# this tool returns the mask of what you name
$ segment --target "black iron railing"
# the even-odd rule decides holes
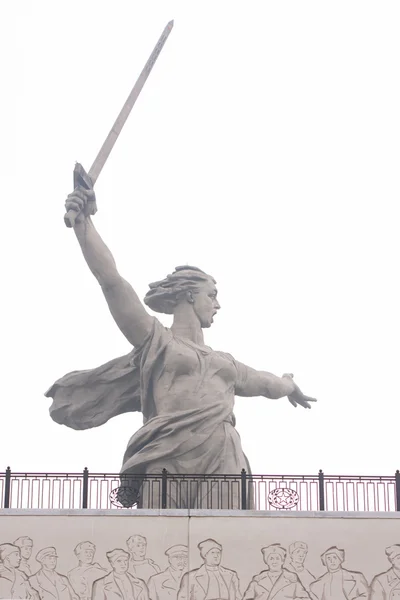
[[[0,473],[0,508],[31,509],[76,509],[171,508],[281,510],[308,511],[400,511],[400,471],[391,476],[361,476],[325,475],[322,470],[316,475],[253,475],[243,471],[236,475],[175,475],[164,470],[161,474],[131,476],[127,475],[90,473],[86,467],[81,473],[15,473],[8,467],[5,473]]]

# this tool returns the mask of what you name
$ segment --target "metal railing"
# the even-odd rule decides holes
[[[158,475],[128,475],[89,473],[87,467],[80,473],[15,473],[8,467],[4,473],[0,473],[0,508],[31,509],[79,509],[170,508],[264,510],[321,511],[400,511],[400,471],[391,476],[361,476],[325,475],[322,470],[316,475],[253,475],[243,471],[236,475],[180,475],[168,473],[165,469]]]

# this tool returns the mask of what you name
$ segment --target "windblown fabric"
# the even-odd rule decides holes
[[[95,369],[70,373],[55,382],[45,396],[54,398],[49,413],[56,422],[78,430],[100,426],[114,416],[131,411],[142,411],[144,424],[130,439],[123,461],[122,473],[137,474],[161,472],[162,468],[174,473],[210,473],[239,474],[243,467],[249,472],[248,462],[243,453],[233,414],[235,381],[240,382],[246,375],[244,366],[234,360],[230,355],[194,344],[188,340],[175,336],[155,318],[151,333],[141,346],[128,355],[115,359]],[[182,395],[182,388],[177,389],[186,373],[188,382],[187,403]]]

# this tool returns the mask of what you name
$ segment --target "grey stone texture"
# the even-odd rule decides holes
[[[132,287],[119,273],[111,253],[95,228],[90,215],[95,198],[93,191],[78,187],[67,198],[66,209],[77,212],[74,230],[89,268],[98,281],[116,324],[133,347],[132,352],[95,369],[70,373],[55,382],[45,395],[54,399],[49,412],[55,421],[76,429],[84,429],[101,425],[114,416],[131,411],[142,411],[144,426],[131,437],[124,458],[121,472],[131,474],[160,473],[164,467],[171,473],[187,474],[226,473],[239,474],[243,468],[250,473],[250,466],[242,449],[233,414],[235,396],[263,396],[276,399],[287,396],[292,405],[310,408],[315,399],[304,395],[295,383],[291,374],[279,377],[267,372],[256,370],[237,361],[228,353],[214,350],[205,344],[203,330],[211,326],[220,307],[215,279],[198,268],[187,265],[179,267],[164,279],[151,284],[143,303],[154,311],[173,315],[173,326],[168,330],[157,319],[149,314]]]

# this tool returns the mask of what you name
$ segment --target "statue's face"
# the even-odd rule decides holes
[[[94,557],[94,552],[93,550],[89,548],[90,549],[85,549],[80,552],[78,557],[80,561],[84,564],[92,564]]]
[[[8,555],[4,561],[5,563],[14,568],[18,568],[20,564],[21,560],[20,550],[15,550],[17,551],[12,552]]]
[[[132,553],[132,554],[135,558],[140,559],[145,558],[146,554],[147,546],[146,539],[142,537],[138,536],[131,542],[130,549]]]
[[[325,557],[326,564],[328,571],[332,572],[336,571],[340,568],[341,562],[340,558],[338,557],[336,553],[330,553],[332,554],[327,554]]]
[[[200,322],[201,328],[207,328],[211,327],[215,315],[220,308],[220,305],[217,299],[217,290],[215,285],[211,281],[202,283],[197,290],[192,293],[193,305],[194,311]]]
[[[33,545],[29,543],[22,545],[20,549],[21,555],[22,557],[27,560],[31,557]]]
[[[400,571],[400,554],[391,559],[391,560],[393,567]]]
[[[205,557],[205,561],[206,565],[211,566],[216,566],[220,564],[221,560],[221,552],[218,548],[213,548],[207,553]]]
[[[273,552],[268,555],[265,561],[271,571],[278,571],[282,569],[283,563],[283,559],[281,555],[279,553]]]
[[[117,573],[119,574],[124,573],[128,570],[128,557],[122,556],[120,556],[113,561],[112,566],[113,570]]]
[[[305,562],[305,559],[307,555],[307,551],[303,549],[299,548],[292,553],[292,560],[297,563],[302,564]]]
[[[53,555],[45,556],[42,562],[43,566],[49,570],[53,570],[56,568],[57,562],[57,557]]]
[[[183,553],[181,554],[176,554],[169,557],[169,561],[172,568],[179,571],[183,571],[186,570],[187,566],[187,554]]]

